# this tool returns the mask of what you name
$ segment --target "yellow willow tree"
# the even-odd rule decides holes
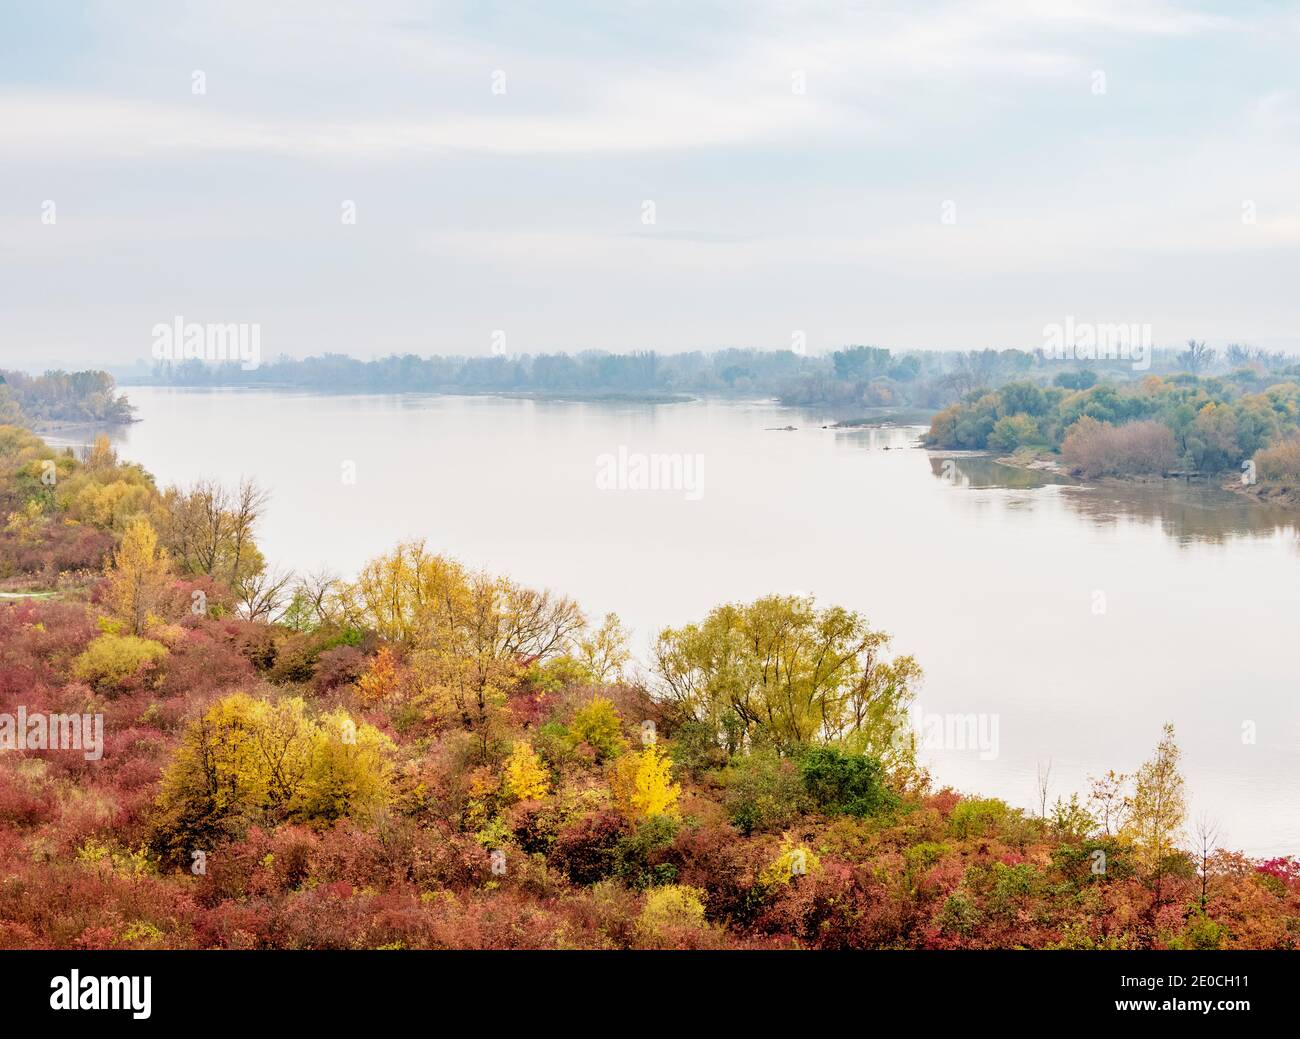
[[[871,630],[861,616],[836,606],[818,610],[810,597],[770,596],[748,604],[729,604],[714,609],[703,622],[661,632],[653,655],[663,694],[681,705],[696,719],[712,725],[731,751],[740,746],[745,735],[757,732],[778,743],[839,742],[889,763],[891,758],[910,758],[910,744],[897,738],[922,670],[911,656],[881,659],[890,639],[885,633]]]
[[[170,562],[166,549],[158,550],[158,538],[148,521],[138,517],[129,524],[106,572],[103,600],[129,626],[131,635],[139,635],[147,628],[150,617],[168,588],[170,580]]]
[[[349,621],[374,630],[385,639],[402,644],[417,682],[443,709],[458,716],[464,726],[477,730],[486,747],[486,726],[493,707],[500,703],[528,664],[565,654],[586,624],[581,611],[571,599],[523,587],[511,581],[466,568],[454,560],[428,552],[422,540],[401,544],[392,552],[368,563],[354,582],[343,587],[340,598]]]
[[[463,566],[454,560],[427,552],[423,540],[401,543],[390,553],[372,560],[363,567],[355,582],[341,586],[340,597],[344,610],[349,619],[373,630],[383,639],[414,647],[428,642],[455,617],[463,614],[467,605],[469,575]]]

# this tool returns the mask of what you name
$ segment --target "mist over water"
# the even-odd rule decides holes
[[[827,429],[828,418],[763,402],[700,401],[668,405],[548,402],[487,397],[320,395],[290,392],[130,388],[141,421],[116,435],[118,450],[166,483],[253,476],[274,495],[258,541],[270,563],[306,571],[327,567],[345,577],[401,539],[423,537],[434,551],[576,597],[592,619],[615,610],[630,628],[641,660],[657,629],[701,619],[714,605],[774,593],[804,593],[860,611],[926,670],[918,701],[924,713],[995,716],[999,753],[987,761],[975,749],[925,752],[937,784],[1034,805],[1036,769],[1051,760],[1051,798],[1086,792],[1086,775],[1134,768],[1151,753],[1165,720],[1176,725],[1193,822],[1201,811],[1219,819],[1223,844],[1258,856],[1300,852],[1300,687],[1295,676],[1295,638],[1300,629],[1300,539],[1293,518],[1212,489],[1165,485],[1088,487],[996,465],[986,458],[933,456],[916,445],[921,428]],[[691,484],[647,491],[597,479],[609,459],[676,462]]]

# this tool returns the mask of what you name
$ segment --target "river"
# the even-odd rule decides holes
[[[333,395],[255,390],[189,390],[135,387],[128,390],[141,421],[116,435],[119,451],[167,483],[251,475],[274,493],[258,542],[273,564],[347,575],[403,538],[423,537],[435,551],[576,597],[594,619],[615,610],[632,629],[640,657],[660,627],[699,619],[715,604],[774,593],[804,593],[858,610],[922,665],[921,720],[976,716],[984,747],[930,747],[922,755],[938,782],[1030,807],[1036,802],[1036,772],[1050,762],[1050,795],[1084,792],[1089,774],[1134,769],[1151,753],[1165,720],[1176,725],[1193,820],[1203,812],[1219,822],[1223,844],[1258,855],[1300,853],[1300,685],[1294,640],[1300,633],[1300,515],[1266,510],[1214,489],[1167,485],[1087,487],[998,465],[985,457],[936,457],[918,447],[919,427],[825,429],[826,417],[765,402],[585,403],[422,395]],[[661,463],[669,488],[633,489]]]

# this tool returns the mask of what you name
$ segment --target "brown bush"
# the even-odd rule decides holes
[[[1175,466],[1177,455],[1173,434],[1167,427],[1156,421],[1140,421],[1114,426],[1085,416],[1072,425],[1066,434],[1061,447],[1062,458],[1072,473],[1088,478],[1109,475],[1122,476],[1131,475],[1162,474]]]
[[[1294,437],[1259,451],[1255,456],[1257,475],[1259,479],[1278,482],[1300,482],[1300,437]]]

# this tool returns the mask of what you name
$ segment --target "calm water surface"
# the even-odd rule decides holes
[[[822,417],[769,404],[710,401],[654,406],[424,396],[331,396],[263,391],[207,391],[131,388],[142,421],[121,434],[118,449],[166,483],[253,475],[275,495],[259,540],[269,560],[305,571],[327,566],[345,576],[403,538],[424,537],[435,551],[577,597],[593,618],[614,610],[633,628],[641,656],[657,628],[701,618],[714,604],[797,591],[861,611],[926,669],[919,700],[926,714],[977,713],[997,718],[998,754],[933,749],[924,755],[939,782],[1030,806],[1035,800],[1035,768],[1051,760],[1052,796],[1085,790],[1087,775],[1111,768],[1130,771],[1149,755],[1167,719],[1177,726],[1192,810],[1218,819],[1227,844],[1254,854],[1300,853],[1300,539],[1293,518],[1208,489],[1159,486],[1084,488],[966,456],[945,461],[916,447],[917,427],[827,430]],[[597,459],[620,451],[703,457],[701,492],[598,490]],[[355,466],[356,484],[342,482],[348,463]]]

